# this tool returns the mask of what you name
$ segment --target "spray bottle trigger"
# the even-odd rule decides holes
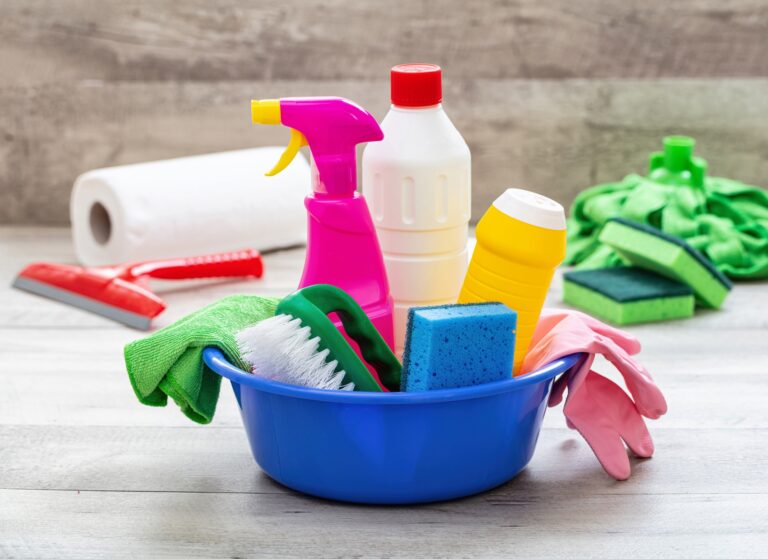
[[[307,139],[302,133],[295,129],[291,129],[291,137],[288,145],[275,166],[265,176],[273,176],[285,169],[293,160],[301,147],[308,145]]]

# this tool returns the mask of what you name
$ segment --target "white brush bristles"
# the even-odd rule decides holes
[[[354,383],[342,384],[345,375],[345,371],[337,371],[338,361],[325,362],[330,350],[318,351],[319,337],[312,337],[310,328],[302,325],[301,320],[292,316],[281,314],[262,321],[239,332],[236,338],[241,356],[251,367],[254,374],[272,380],[305,387],[335,390],[354,390]]]

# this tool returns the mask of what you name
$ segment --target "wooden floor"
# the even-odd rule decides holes
[[[253,462],[231,391],[225,389],[212,425],[198,426],[185,419],[175,407],[149,408],[136,402],[123,368],[122,347],[139,334],[90,314],[7,288],[15,273],[26,263],[38,260],[73,262],[68,230],[0,227],[0,557],[389,557],[754,557],[766,553],[768,533],[768,283],[739,284],[721,312],[701,312],[692,320],[632,328],[645,344],[641,359],[667,394],[670,412],[651,426],[657,450],[654,459],[633,462],[633,476],[626,482],[615,482],[602,471],[583,439],[565,427],[561,409],[549,410],[534,460],[519,477],[497,490],[460,501],[405,508],[353,506],[303,497],[270,481]],[[267,256],[265,279],[251,283],[158,285],[169,307],[157,325],[165,325],[203,304],[235,292],[284,294],[297,282],[303,257],[301,250]],[[553,288],[552,303],[559,302],[559,280]]]

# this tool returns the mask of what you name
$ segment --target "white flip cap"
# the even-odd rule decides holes
[[[551,230],[566,230],[565,212],[563,206],[557,202],[545,196],[526,190],[514,188],[509,188],[493,202],[493,206],[504,214],[528,224]]]

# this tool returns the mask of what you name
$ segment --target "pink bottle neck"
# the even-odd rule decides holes
[[[305,265],[300,287],[322,283],[336,285],[350,294],[366,312],[378,306],[391,304],[388,282],[383,259],[376,234],[365,199],[355,191],[351,197],[337,198],[322,194],[308,196],[305,200],[309,220],[308,243]]]
[[[311,182],[313,191],[318,198],[327,198],[340,199],[353,197],[357,190],[356,162],[353,154],[351,159],[346,155],[324,156],[320,158],[319,163],[322,168],[322,174],[318,168],[318,163],[313,156],[311,159]]]

